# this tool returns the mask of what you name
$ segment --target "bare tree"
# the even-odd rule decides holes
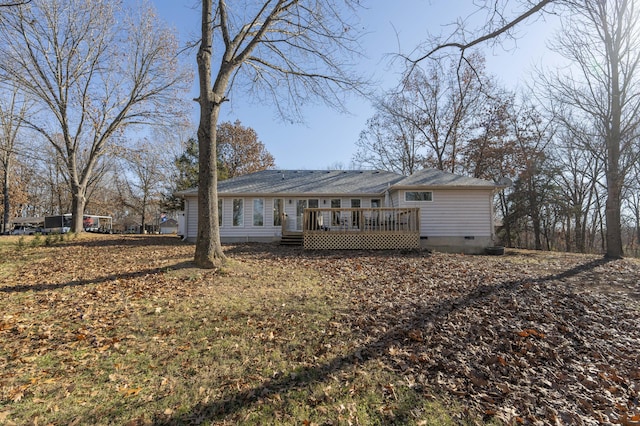
[[[571,9],[573,13],[563,25],[564,31],[553,47],[575,66],[570,70],[545,79],[550,98],[559,105],[559,109],[570,114],[563,122],[584,140],[584,148],[594,153],[601,153],[604,159],[607,194],[605,211],[606,225],[606,257],[619,258],[623,256],[621,221],[622,194],[626,177],[639,157],[640,101],[637,94],[640,90],[640,80],[638,76],[640,61],[640,26],[637,20],[636,2],[629,0],[585,0],[573,4]]]
[[[480,101],[487,98],[482,90],[489,90],[491,86],[484,74],[484,57],[475,53],[464,65],[443,58],[429,62],[426,67],[416,67],[402,79],[399,88],[386,92],[375,105],[376,113],[367,123],[367,128],[361,133],[356,154],[353,159],[359,163],[408,175],[424,167],[431,167],[441,170],[456,171],[458,158],[471,129],[471,124],[481,107]]]
[[[291,119],[301,113],[300,106],[312,98],[318,98],[335,107],[341,107],[345,91],[359,87],[362,81],[347,73],[348,59],[358,53],[356,33],[349,20],[357,0],[266,0],[261,2],[239,1],[229,4],[224,0],[202,0],[201,38],[197,59],[200,88],[198,101],[200,105],[200,120],[198,129],[199,159],[198,226],[195,257],[196,264],[202,267],[212,267],[224,261],[225,257],[221,247],[218,224],[217,200],[216,141],[218,120],[222,104],[231,98],[231,88],[245,89],[257,100],[272,100],[281,116]],[[213,32],[219,35],[214,46]],[[212,71],[214,56],[216,64]]]
[[[45,209],[50,215],[61,215],[69,212],[71,208],[71,198],[64,163],[51,144],[46,144],[42,150],[42,161],[39,163],[41,168],[40,173],[42,180],[42,185],[45,189],[46,196]]]
[[[633,168],[632,174],[632,178],[627,189],[628,195],[625,199],[625,206],[630,213],[632,225],[634,229],[634,237],[632,240],[631,248],[634,249],[636,258],[640,253],[640,163],[636,162]]]
[[[424,153],[425,142],[422,137],[422,132],[405,118],[412,115],[411,106],[404,98],[405,93],[397,93],[395,91],[382,97],[376,105],[377,112],[366,123],[366,127],[361,133],[356,145],[358,149],[353,158],[354,162],[362,166],[399,173],[405,175],[409,175],[420,169],[425,162]]]
[[[20,98],[16,89],[7,92],[6,103],[4,97],[0,102],[0,165],[2,172],[3,225],[2,232],[9,232],[9,228],[11,207],[10,186],[10,178],[14,161],[18,148],[18,135],[23,122],[29,110],[29,103]]]
[[[145,232],[149,217],[150,206],[159,205],[162,197],[162,189],[164,165],[163,151],[156,148],[147,140],[140,140],[131,149],[127,150],[122,162],[121,172],[116,179],[119,185],[117,185],[121,204],[133,210],[140,216],[141,232]]]
[[[593,215],[598,195],[598,186],[604,172],[602,156],[592,151],[583,149],[584,143],[579,140],[579,135],[567,129],[563,129],[558,136],[558,140],[553,148],[553,160],[559,172],[553,178],[561,195],[561,199],[557,200],[563,210],[565,227],[565,247],[567,251],[575,250],[579,252],[587,252],[587,234],[589,217]]]
[[[72,197],[73,231],[81,231],[88,186],[98,161],[116,142],[130,125],[169,123],[181,104],[178,96],[185,90],[189,75],[176,59],[177,42],[173,33],[162,25],[149,5],[143,5],[137,10],[123,8],[119,1],[57,0],[34,0],[27,4],[9,8],[0,24],[0,68],[12,84],[31,96],[41,107],[41,113],[26,120],[26,125],[44,136],[63,160]]]
[[[460,151],[460,162],[462,166],[462,171],[474,177],[497,182],[504,177],[515,178],[519,160],[516,147],[515,132],[512,115],[515,111],[514,96],[508,92],[500,92],[496,91],[491,97],[487,97],[481,105],[477,106],[473,114],[473,137],[464,144]]]
[[[637,132],[640,103],[637,84],[640,38],[636,2],[632,0],[546,0],[525,3],[524,10],[513,18],[506,18],[507,5],[518,2],[505,0],[483,4],[482,9],[489,12],[488,29],[469,40],[465,39],[465,32],[461,29],[447,40],[437,39],[423,49],[424,54],[409,59],[411,67],[445,49],[452,48],[457,49],[463,59],[467,50],[484,42],[495,41],[509,34],[517,26],[528,19],[539,16],[554,5],[562,6],[561,14],[565,19],[562,26],[566,31],[556,45],[556,49],[572,62],[575,70],[547,82],[560,102],[571,106],[573,110],[581,113],[580,119],[593,122],[596,133],[591,135],[600,143],[598,149],[606,154],[605,167],[607,194],[605,213],[606,220],[605,257],[620,258],[623,254],[621,227],[621,201],[623,185],[630,166],[638,159]]]
[[[535,250],[543,249],[542,240],[543,227],[542,229],[543,211],[551,198],[550,194],[553,188],[549,177],[555,174],[549,161],[548,148],[553,139],[555,131],[551,121],[544,119],[534,105],[524,103],[516,112],[511,114],[516,144],[516,150],[520,165],[520,171],[518,177],[520,183],[521,195],[526,214],[531,220],[533,231]]]

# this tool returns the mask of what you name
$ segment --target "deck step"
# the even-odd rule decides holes
[[[290,234],[282,235],[280,243],[280,245],[297,246],[302,246],[303,244],[303,236],[300,232],[300,234]]]

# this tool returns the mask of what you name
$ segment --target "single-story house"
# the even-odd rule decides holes
[[[300,170],[267,170],[220,181],[218,187],[220,236],[223,243],[284,241],[297,238],[307,249],[352,249],[427,248],[442,251],[477,253],[494,244],[494,194],[505,187],[489,181],[457,175],[433,169],[424,169],[408,177],[387,171],[369,170],[344,171]],[[195,241],[197,233],[198,212],[198,190],[195,188],[175,193],[184,199],[185,210],[179,213],[179,235],[190,241]]]

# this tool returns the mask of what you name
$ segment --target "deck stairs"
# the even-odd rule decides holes
[[[302,232],[298,233],[292,233],[288,232],[290,233],[283,234],[281,238],[280,245],[293,246],[302,246],[303,244],[303,234]]]

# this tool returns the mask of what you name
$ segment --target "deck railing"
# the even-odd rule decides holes
[[[419,208],[306,208],[303,214],[303,233],[320,233],[324,232],[337,233],[414,233],[420,231]]]
[[[306,208],[301,218],[302,222],[296,226],[296,221],[292,221],[284,214],[282,220],[282,231],[283,239],[297,235],[302,237],[304,249],[416,249],[420,247],[420,217],[419,208]]]

